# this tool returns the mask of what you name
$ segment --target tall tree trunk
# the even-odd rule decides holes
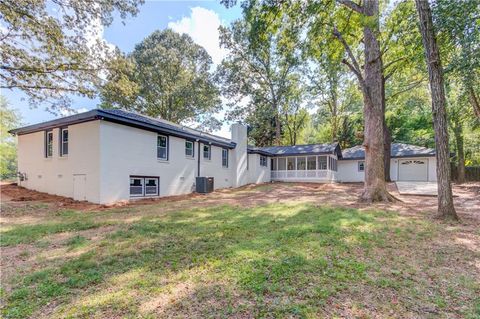
[[[438,217],[447,218],[458,219],[454,206],[453,201],[451,182],[451,174],[449,158],[448,136],[447,125],[446,101],[443,77],[443,72],[434,30],[431,11],[427,0],[415,0],[420,24],[420,30],[425,50],[426,60],[428,68],[432,102],[432,108],[435,136],[437,171],[438,197]]]
[[[364,32],[365,61],[364,72],[365,76],[363,93],[364,97],[364,123],[365,169],[365,184],[362,199],[369,202],[378,201],[388,201],[392,200],[392,196],[387,192],[385,178],[385,147],[384,143],[385,139],[384,130],[384,92],[383,69],[380,47],[377,37],[379,33],[379,5],[378,0],[365,1],[364,8],[364,14],[368,17],[372,17],[371,22],[364,27]]]
[[[465,160],[464,149],[463,128],[461,122],[457,122],[454,127],[453,131],[454,131],[455,140],[457,151],[458,166],[457,167],[457,183],[461,184],[465,182]]]
[[[383,106],[383,116],[384,138],[384,159],[385,181],[387,182],[391,182],[390,170],[391,158],[391,134],[387,125],[385,117],[386,107],[385,89],[383,89],[382,96],[383,102],[382,100]],[[382,79],[384,87],[385,87],[385,77],[386,76],[382,75]]]
[[[475,91],[474,90],[470,85],[468,88],[469,99],[474,111],[474,113],[479,120],[480,120],[480,103],[479,99],[476,95]]]
[[[276,145],[281,145],[281,133],[280,122],[280,118],[278,112],[277,112],[275,116],[275,141]]]

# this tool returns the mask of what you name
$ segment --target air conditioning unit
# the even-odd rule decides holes
[[[196,177],[196,192],[199,193],[208,193],[213,192],[214,188],[214,178],[212,177]]]

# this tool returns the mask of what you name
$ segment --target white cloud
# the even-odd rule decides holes
[[[195,42],[205,48],[212,58],[214,64],[218,65],[228,52],[224,49],[220,48],[219,37],[219,27],[222,23],[219,16],[215,11],[199,7],[191,8],[191,13],[189,17],[183,17],[182,19],[168,23],[168,27],[179,33],[184,33],[190,35]]]

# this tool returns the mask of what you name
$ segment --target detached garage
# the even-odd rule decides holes
[[[392,143],[391,150],[390,175],[393,181],[436,181],[436,167],[435,150],[428,148],[413,145],[398,143]],[[339,160],[338,167],[338,180],[341,182],[360,182],[364,181],[365,160],[365,152],[363,146],[356,146],[342,151],[342,159]]]

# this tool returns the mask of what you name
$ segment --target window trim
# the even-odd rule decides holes
[[[190,140],[185,140],[185,157],[188,158],[195,158],[195,145],[194,141]],[[192,154],[190,155],[187,154],[187,143],[191,143],[192,147],[191,150],[192,148]]]
[[[157,160],[164,161],[168,161],[169,159],[169,136],[167,135],[158,134],[157,137]],[[165,148],[166,150],[166,158],[162,158],[158,156],[158,151],[160,147],[159,144],[159,138],[161,137],[165,137],[166,139],[166,146],[161,148]]]
[[[358,172],[364,172],[365,170],[365,161],[358,161],[357,164]],[[360,169],[360,165],[363,164],[363,169]]]
[[[67,157],[69,152],[68,150],[69,146],[69,135],[66,142],[67,146],[67,151],[65,154],[64,147],[63,134],[66,130],[67,134],[69,134],[69,130],[68,127],[61,127],[59,130],[59,153],[60,157]]]
[[[229,165],[229,153],[227,148],[222,148],[222,166],[223,168],[227,168],[229,167],[228,163]],[[224,163],[224,159],[225,159],[226,163]],[[225,154],[225,158],[224,156]]]
[[[53,130],[51,129],[45,131],[44,144],[44,157],[47,158],[52,158],[53,156]],[[51,153],[49,156],[49,148],[48,137],[50,133],[52,137],[51,140],[51,147],[50,149]]]
[[[209,144],[203,144],[202,152],[203,154],[203,159],[210,160],[211,160],[211,154],[212,146]],[[208,147],[208,157],[205,157],[205,147]]]

